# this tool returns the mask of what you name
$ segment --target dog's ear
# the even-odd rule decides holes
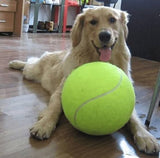
[[[71,31],[72,46],[72,47],[76,47],[80,42],[81,40],[81,36],[84,23],[84,17],[85,17],[84,13],[82,13],[77,16],[73,25],[73,27]]]
[[[124,36],[126,40],[127,39],[128,33],[128,29],[127,24],[129,21],[129,14],[126,12],[125,11],[121,11],[121,21],[124,32]]]

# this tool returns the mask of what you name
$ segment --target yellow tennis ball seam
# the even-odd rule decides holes
[[[74,121],[76,125],[76,121],[77,115],[81,108],[83,107],[88,103],[102,97],[107,95],[115,91],[120,85],[122,81],[123,77],[122,73],[119,69],[120,73],[120,77],[119,81],[115,87],[108,91],[104,93],[90,99],[86,101],[79,106],[78,107],[75,112],[74,117]]]

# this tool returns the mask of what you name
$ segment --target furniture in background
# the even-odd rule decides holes
[[[115,8],[116,4],[117,4],[118,0],[95,0],[98,2],[103,2],[104,4],[104,6],[108,6],[108,7],[112,6],[110,5],[113,4],[113,8]],[[91,5],[86,5],[86,0],[84,0],[84,4],[83,2],[81,9],[82,12],[84,8],[92,8],[95,6]]]
[[[42,3],[42,0],[33,0],[35,1],[30,4],[34,6],[34,16],[33,29],[28,32],[34,32],[32,33],[39,32],[43,32],[39,30],[37,30],[38,20],[38,15],[39,9],[41,5],[52,5],[52,14],[51,20],[55,21],[54,22],[54,28],[55,28],[53,32],[65,33],[66,31],[70,31],[71,27],[67,27],[68,7],[72,7],[76,8],[76,15],[83,11],[84,6],[85,8],[93,6],[94,7],[93,5],[85,5],[86,1],[87,0],[84,0],[83,4],[81,4],[81,0],[63,0],[60,2],[62,3],[58,5],[53,3],[54,4],[47,4]],[[110,6],[110,4],[114,4],[114,8],[118,0],[97,0],[105,3],[103,5]]]
[[[59,28],[59,15],[60,17],[59,13],[60,15],[61,4],[57,5],[53,5],[52,7],[52,11],[51,16],[52,16],[51,19],[53,19],[54,23],[54,27],[57,32],[58,32]]]
[[[68,7],[73,6],[71,7],[76,7],[77,9],[77,10],[76,14],[80,14],[78,13],[83,12],[83,9],[86,8],[92,8],[95,6],[91,5],[86,5],[86,0],[84,0],[82,4],[81,5],[81,0],[79,0],[79,3],[78,1],[68,0],[62,0],[61,9],[60,17],[59,26],[59,30],[60,34],[61,32],[65,33],[65,32],[70,30],[70,28],[67,28],[67,19]],[[114,8],[118,0],[98,0],[96,1],[103,2],[104,2],[104,6],[111,6],[109,5],[114,4]]]
[[[147,116],[145,123],[146,126],[149,126],[150,125],[150,121],[153,113],[153,111],[155,107],[157,99],[160,93],[160,69],[159,71],[156,83],[154,91],[151,102]],[[160,105],[160,99],[159,101],[159,107]]]
[[[129,34],[127,42],[130,48],[132,55],[152,60],[160,61],[160,45],[159,41],[160,31],[160,1],[158,0],[122,0],[122,4],[121,6],[122,10],[126,10],[131,16],[130,15],[130,20],[128,24],[129,30]]]
[[[43,1],[41,0],[35,0],[35,2],[31,2],[31,4],[34,8],[34,18],[33,25],[33,29],[28,32],[32,32],[34,33],[39,32],[45,32],[42,30],[37,30],[38,21],[39,9],[41,5],[48,5],[52,6],[52,15],[51,20],[55,21],[54,22],[54,25],[57,26],[59,13],[58,14],[59,10],[59,7],[62,5],[57,4],[43,3]],[[58,27],[57,29],[54,31],[58,31]]]
[[[34,5],[34,15],[33,28],[33,33],[36,33],[37,31],[38,20],[38,16],[39,8],[41,4],[40,5],[40,0],[36,0],[35,3],[31,3],[31,5]]]
[[[67,22],[68,8],[71,7],[75,7],[76,9],[76,14],[79,14],[81,10],[81,0],[80,1],[72,0],[62,0],[61,8],[60,13],[59,28],[59,33],[63,32],[64,34],[66,31],[70,31],[70,28],[67,28]]]
[[[12,34],[17,36],[21,36],[22,30],[22,24],[23,14],[23,10],[24,0],[0,0],[0,32]]]

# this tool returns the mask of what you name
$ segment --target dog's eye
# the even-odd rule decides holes
[[[109,20],[110,23],[115,23],[116,21],[117,20],[113,17],[112,16]]]
[[[96,20],[92,20],[91,19],[90,24],[95,25],[97,24],[97,21]]]

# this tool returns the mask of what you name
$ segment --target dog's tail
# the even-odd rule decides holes
[[[25,62],[18,60],[14,60],[9,62],[9,67],[15,69],[19,70],[23,69],[26,63],[27,62]]]

